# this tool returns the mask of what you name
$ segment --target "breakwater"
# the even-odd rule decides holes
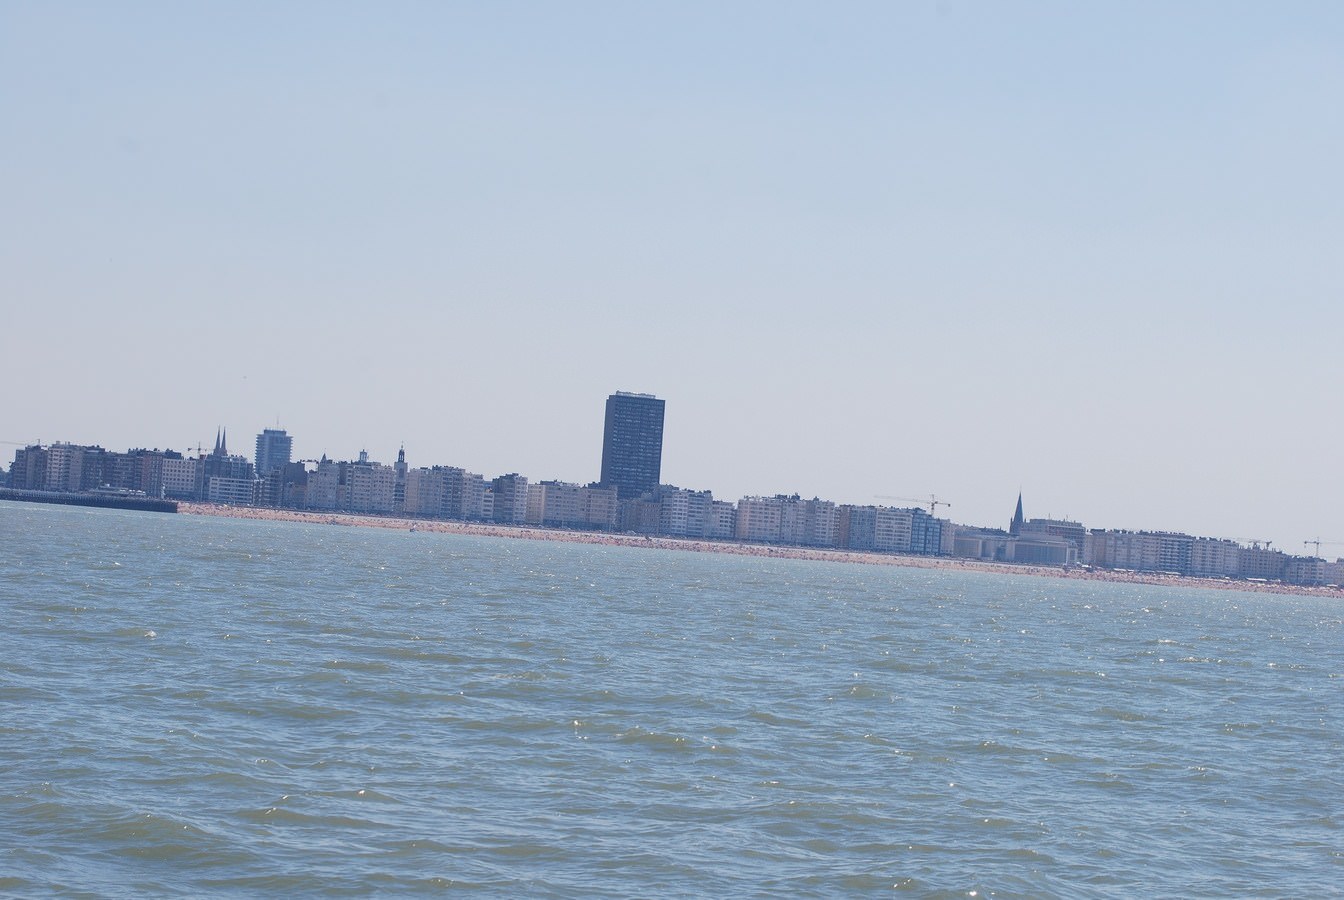
[[[176,501],[118,493],[86,492],[57,492],[0,488],[0,500],[16,501],[130,510],[175,513],[179,510]]]

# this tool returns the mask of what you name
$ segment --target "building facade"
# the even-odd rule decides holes
[[[292,460],[292,438],[282,429],[273,429],[267,428],[256,437],[254,462],[256,475],[261,478],[266,478],[273,469],[286,467]]]
[[[651,395],[617,391],[606,400],[600,484],[617,489],[619,499],[632,499],[658,486],[660,481],[665,402]]]
[[[523,524],[527,519],[528,479],[516,473],[511,473],[494,478],[491,483],[492,506],[491,511],[491,518],[494,522],[504,524]]]

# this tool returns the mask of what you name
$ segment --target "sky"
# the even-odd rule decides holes
[[[28,441],[209,449],[220,426],[245,455],[262,427],[286,427],[298,457],[393,459],[403,444],[410,463],[583,482],[599,477],[604,398],[616,390],[653,393],[667,401],[662,480],[725,498],[788,492],[857,504],[937,494],[953,521],[1006,527],[1020,489],[1028,516],[1070,517],[1086,525],[1265,540],[1292,553],[1318,537],[1327,558],[1344,554],[1343,483],[1340,476],[1344,255],[1344,5],[1327,2],[730,2],[44,3],[0,0],[0,458]]]

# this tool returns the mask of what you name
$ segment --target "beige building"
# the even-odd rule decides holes
[[[528,485],[526,523],[555,527],[609,530],[615,527],[618,505],[616,487],[586,486],[555,481],[546,481]]]
[[[779,543],[781,538],[781,523],[783,504],[779,497],[768,498],[760,497],[743,497],[737,502],[735,529],[734,537],[738,540],[756,543]]]
[[[1095,530],[1088,534],[1084,560],[1089,564],[1103,568],[1121,569],[1139,571],[1159,571],[1163,569],[1162,562],[1163,557],[1161,536],[1157,533],[1110,530]]]
[[[197,469],[201,461],[192,458],[164,458],[162,468],[162,485],[164,497],[180,499],[191,498],[195,495],[197,480]]]
[[[307,475],[304,503],[306,509],[321,511],[335,511],[341,509],[344,498],[342,488],[340,464],[324,457]]]
[[[348,504],[345,508],[352,512],[368,514],[386,514],[394,511],[396,490],[397,474],[394,467],[374,462],[365,461],[348,465],[346,472]]]
[[[836,547],[839,530],[839,513],[835,503],[818,499],[803,500],[797,495],[777,495],[773,497],[743,497],[736,506],[735,539],[752,542],[822,547]]]
[[[484,519],[486,486],[482,476],[457,467],[434,466],[411,469],[406,474],[404,503],[404,511],[410,515],[473,521]]]
[[[72,492],[92,490],[102,483],[102,462],[105,452],[101,447],[89,447],[64,443],[56,443],[45,448],[46,466],[41,489],[52,491]]]

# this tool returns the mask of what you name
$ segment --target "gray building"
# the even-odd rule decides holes
[[[600,485],[616,488],[620,499],[636,498],[660,484],[661,458],[665,402],[649,394],[618,392],[607,398],[606,405]]]
[[[527,511],[528,479],[516,473],[497,476],[491,483],[492,505],[492,520],[498,523],[509,524],[522,524],[526,519]]]
[[[255,472],[258,477],[264,478],[274,469],[283,468],[291,462],[292,438],[282,429],[267,428],[256,437],[255,454]]]

